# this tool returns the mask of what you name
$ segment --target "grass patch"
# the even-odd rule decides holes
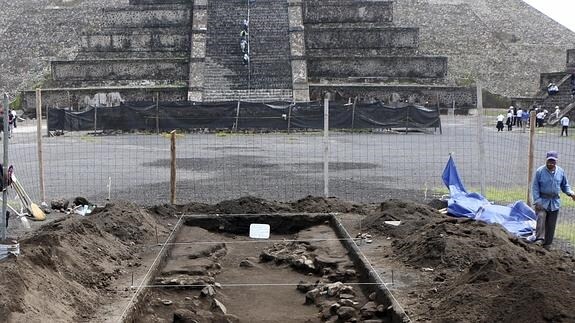
[[[490,201],[500,204],[512,203],[521,200],[526,201],[527,195],[526,188],[522,187],[503,188],[491,187],[486,187],[486,198]],[[561,202],[562,207],[575,207],[575,201],[574,201],[565,195],[561,193],[562,197]],[[434,194],[439,196],[448,194],[447,188],[438,188],[433,190]],[[468,192],[475,192],[480,193],[480,188],[472,187],[467,189]]]
[[[556,237],[565,240],[569,241],[570,243],[575,245],[575,224],[557,224],[556,231]]]

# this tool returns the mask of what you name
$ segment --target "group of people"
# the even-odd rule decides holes
[[[529,121],[529,112],[524,110],[520,108],[518,109],[512,106],[508,110],[506,118],[502,113],[497,116],[497,123],[496,127],[498,132],[503,131],[504,127],[504,123],[507,127],[507,131],[512,131],[513,126],[523,127],[524,124],[527,125]]]
[[[240,33],[240,48],[243,55],[242,56],[243,64],[248,66],[250,58],[249,53],[249,21],[248,19],[244,19],[242,23],[242,29]]]
[[[507,115],[501,114],[497,115],[497,121],[496,128],[498,132],[503,131],[506,125],[508,131],[512,131],[513,127],[517,126],[521,128],[529,125],[530,114],[533,110],[535,113],[535,127],[544,127],[545,121],[549,116],[549,111],[535,106],[529,110],[525,110],[511,106],[507,112]],[[559,121],[562,126],[562,135],[567,133],[570,121],[567,116],[563,116]],[[551,116],[559,120],[560,110],[559,106],[555,106],[555,110]]]

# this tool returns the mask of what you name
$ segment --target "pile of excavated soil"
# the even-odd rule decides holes
[[[226,200],[213,205],[201,203],[191,203],[179,206],[165,205],[157,206],[152,208],[153,211],[165,215],[178,213],[185,214],[262,214],[285,213],[348,213],[365,214],[370,205],[363,205],[340,200],[336,198],[328,198],[308,196],[294,202],[269,201],[264,199],[253,197],[244,197],[234,200]]]
[[[298,212],[307,213],[348,213],[353,217],[362,218],[362,229],[373,236],[374,243],[386,243],[388,247],[370,249],[373,256],[370,261],[383,260],[392,262],[398,268],[408,268],[420,276],[410,296],[399,299],[416,300],[404,305],[408,313],[418,321],[443,322],[575,322],[575,262],[572,256],[559,250],[547,251],[510,236],[501,227],[448,217],[439,213],[432,207],[401,200],[390,200],[380,204],[360,205],[331,198],[308,197],[298,201],[286,203],[247,197],[211,205],[196,203],[178,206],[162,205],[145,210],[126,202],[118,202],[97,210],[89,216],[83,217],[73,215],[48,223],[20,238],[21,256],[0,261],[0,319],[9,322],[35,321],[40,317],[45,321],[101,321],[105,318],[97,310],[106,305],[115,304],[126,285],[117,283],[126,279],[130,267],[147,265],[141,257],[145,246],[156,243],[156,229],[162,242],[169,234],[178,214],[248,214]],[[398,227],[383,223],[390,220],[402,221]],[[400,285],[396,292],[402,292]]]
[[[502,227],[443,215],[430,207],[406,201],[390,200],[381,204],[379,209],[365,218],[362,225],[375,237],[391,237],[392,257],[405,266],[433,271],[436,275],[432,282],[420,291],[420,305],[416,314],[432,321],[455,322],[575,322],[575,260],[570,255],[557,251],[548,252],[540,247],[530,245],[517,238],[510,236]],[[391,220],[402,221],[398,228],[383,223]]]
[[[81,217],[73,215],[50,222],[20,239],[21,255],[16,258],[12,257],[0,262],[0,317],[2,321],[15,322],[35,321],[40,318],[44,321],[88,321],[99,306],[115,292],[114,281],[124,273],[125,268],[138,265],[138,255],[143,244],[155,242],[156,229],[164,236],[168,230],[166,226],[167,219],[151,215],[131,203],[118,202],[97,210],[88,217]]]

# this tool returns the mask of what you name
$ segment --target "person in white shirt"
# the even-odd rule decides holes
[[[507,115],[506,126],[507,124],[507,129],[508,131],[512,131],[513,121],[513,113],[511,110]]]
[[[562,126],[561,136],[563,136],[563,133],[565,133],[565,136],[568,136],[568,129],[570,121],[568,117],[566,116],[565,116],[561,118],[560,122]]]
[[[543,127],[544,117],[545,119],[545,112],[543,111],[541,111],[536,114],[536,126],[539,127]]]
[[[560,110],[559,106],[556,106],[555,109],[554,113],[555,117],[555,119],[558,119],[559,118]]]
[[[520,107],[517,111],[517,119],[516,117],[517,122],[517,126],[519,127],[523,127],[522,121],[523,113],[524,113],[522,109]]]
[[[497,123],[496,127],[498,132],[503,131],[504,125],[503,120],[504,122],[505,116],[504,118],[503,114],[499,114],[497,117]]]

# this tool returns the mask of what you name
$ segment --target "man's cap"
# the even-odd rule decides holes
[[[555,160],[555,162],[558,158],[558,153],[555,151],[549,151],[548,153],[547,151],[546,158],[548,160]]]

